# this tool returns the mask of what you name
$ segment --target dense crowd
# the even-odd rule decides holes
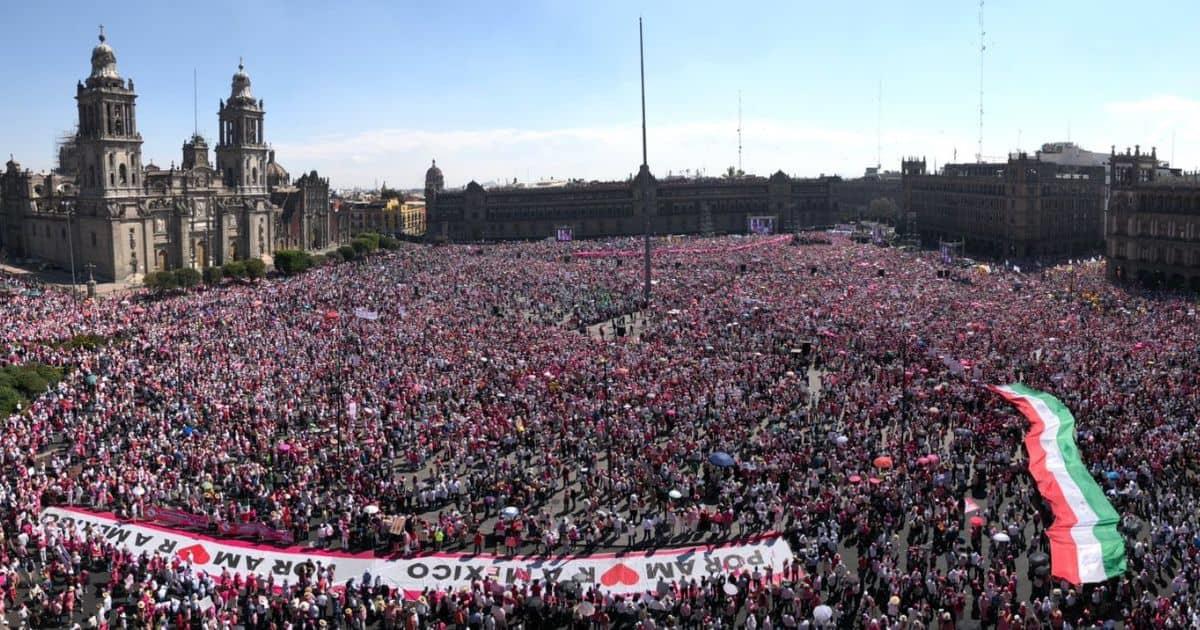
[[[720,238],[677,247],[655,259],[652,305],[640,310],[641,264],[625,257],[563,258],[595,244],[536,243],[412,248],[258,283],[228,285],[165,298],[148,295],[86,302],[9,277],[0,310],[3,364],[46,362],[71,368],[65,379],[4,423],[0,491],[0,611],[9,622],[44,627],[644,627],[1078,628],[1200,626],[1196,470],[1200,334],[1193,300],[1112,286],[1098,263],[1084,262],[1031,272],[945,266],[932,255],[849,243],[745,245],[752,239]],[[308,547],[409,556],[438,551],[500,554],[589,553],[716,543],[780,531],[796,555],[782,572],[732,572],[625,597],[590,584],[476,582],[462,590],[428,589],[418,597],[372,576],[340,576],[322,565],[282,583],[233,572],[208,576],[176,557],[131,553],[95,531],[41,523],[40,512],[64,504],[140,521],[151,507],[201,514],[214,525],[259,521]],[[1055,394],[1076,414],[1081,454],[1123,518],[1130,571],[1104,584],[1072,586],[1045,572],[1047,510],[1025,470],[1024,421],[983,386],[1018,381]],[[640,327],[635,340],[603,321],[624,315]],[[84,333],[106,340],[96,348],[62,343]],[[632,240],[602,246],[634,250]],[[965,515],[967,496],[982,507]]]

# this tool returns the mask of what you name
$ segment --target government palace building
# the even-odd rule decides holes
[[[101,32],[99,44],[91,51],[91,74],[76,87],[78,129],[59,152],[59,167],[50,174],[33,174],[10,158],[0,179],[0,247],[6,260],[41,260],[65,269],[91,269],[99,280],[132,281],[149,272],[184,267],[201,268],[239,259],[268,258],[277,245],[291,243],[306,247],[321,246],[328,238],[328,185],[314,173],[293,185],[265,142],[263,101],[253,97],[250,78],[240,64],[232,79],[231,93],[219,106],[219,136],[213,164],[206,141],[196,134],[183,144],[181,165],[167,169],[143,163],[133,81],[120,76],[114,51]],[[286,216],[282,203],[272,203],[273,186],[283,186],[300,193],[277,195],[279,201],[300,199],[314,186],[324,189],[325,207],[309,207],[309,217]],[[290,226],[300,233],[287,235]]]
[[[838,221],[837,177],[795,179],[780,171],[770,177],[742,176],[726,178],[654,178],[644,166],[637,176],[626,181],[606,182],[571,181],[551,186],[485,188],[473,181],[462,190],[445,191],[443,174],[436,163],[425,173],[426,239],[437,241],[464,241],[563,238],[579,239],[643,234],[648,221],[651,233],[662,234],[779,233],[830,225]]]

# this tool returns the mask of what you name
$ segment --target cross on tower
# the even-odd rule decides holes
[[[100,33],[99,36],[100,42],[104,42],[106,38],[105,35],[104,31],[104,27],[101,23],[99,26]]]

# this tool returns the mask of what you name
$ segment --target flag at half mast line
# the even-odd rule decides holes
[[[1046,532],[1050,542],[1052,576],[1077,584],[1100,582],[1124,573],[1126,569],[1125,543],[1117,528],[1118,515],[1083,463],[1075,439],[1075,419],[1069,410],[1054,396],[1019,384],[989,387],[1018,409],[1030,423],[1025,442],[1029,457],[1029,471],[1036,481],[1040,493],[1053,512],[1054,522]]]

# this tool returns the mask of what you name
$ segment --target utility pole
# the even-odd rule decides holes
[[[742,103],[741,90],[738,91],[738,126],[737,130],[738,138],[738,173],[744,172],[742,154],[743,150],[742,137]]]
[[[644,68],[644,50],[642,20],[639,16],[639,57],[641,92],[642,138],[643,161],[641,167],[641,189],[642,210],[644,225],[644,245],[643,268],[644,281],[643,292],[643,308],[648,310],[651,298],[651,275],[650,210],[646,194],[649,188],[649,172],[647,154],[645,93]]]
[[[983,132],[984,110],[983,102],[984,94],[984,80],[983,76],[984,68],[984,54],[986,49],[985,42],[984,17],[984,0],[979,0],[979,7],[978,21],[979,29],[979,49],[980,53],[979,62],[979,85],[978,138],[976,159],[977,163],[983,163]]]

